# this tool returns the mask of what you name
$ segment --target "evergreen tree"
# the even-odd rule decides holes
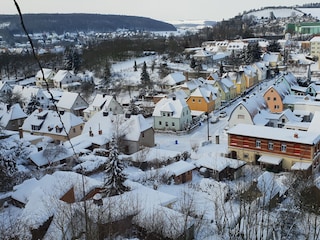
[[[65,53],[64,51],[63,61],[64,67],[68,70],[73,70],[76,74],[79,70],[81,61],[80,59],[80,56],[78,52],[75,48],[71,47],[73,48],[66,48]]]
[[[111,64],[109,60],[107,59],[106,58],[105,63],[103,71],[103,75],[102,84],[103,84],[105,88],[109,88],[111,84],[111,75],[112,77],[111,68]]]
[[[105,192],[107,196],[112,196],[121,194],[129,190],[124,184],[124,182],[127,178],[123,172],[124,166],[120,159],[119,158],[118,145],[115,138],[113,136],[111,143],[110,142],[109,162],[106,167],[105,170],[106,176],[104,186],[105,184]]]
[[[138,107],[135,103],[134,100],[131,100],[130,102],[129,109],[128,109],[131,114],[134,115],[138,115],[140,112]]]
[[[196,63],[195,59],[193,58],[191,58],[190,67],[193,69],[197,66]]]
[[[35,95],[32,95],[29,102],[27,106],[26,113],[29,115],[37,109],[38,109],[38,108],[40,105],[40,103]]]
[[[262,52],[261,51],[258,43],[250,43],[245,51],[246,51],[245,65],[246,64],[251,64],[253,63],[261,60],[261,56]]]
[[[136,73],[137,69],[137,64],[135,60],[134,62],[134,70]]]
[[[267,48],[268,51],[271,52],[280,52],[281,48],[281,47],[279,43],[280,42],[274,41],[272,41]]]
[[[147,66],[145,61],[143,64],[140,80],[141,80],[141,84],[144,86],[150,86],[151,83],[149,74],[147,70]]]

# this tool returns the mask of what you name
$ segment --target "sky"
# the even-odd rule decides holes
[[[241,1],[233,0],[225,0],[223,1],[213,0],[140,0],[16,0],[20,7],[22,13],[88,13],[111,14],[130,15],[147,17],[167,22],[181,20],[211,20],[220,21],[224,19],[228,19],[246,11],[253,9],[258,9],[267,6],[292,6],[315,2],[310,0],[245,0]],[[1,0],[0,14],[16,14],[17,12],[14,4],[14,0]]]

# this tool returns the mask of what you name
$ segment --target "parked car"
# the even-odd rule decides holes
[[[222,111],[219,113],[219,117],[222,118],[226,117],[227,115],[228,114],[224,111]]]
[[[219,120],[220,119],[216,116],[214,116],[210,118],[210,123],[212,123],[213,124],[218,122]]]

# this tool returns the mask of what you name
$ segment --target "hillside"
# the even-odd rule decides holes
[[[148,18],[142,17],[118,15],[83,14],[24,14],[24,20],[29,32],[38,33],[51,31],[60,34],[64,32],[69,32],[82,31],[86,32],[90,31],[105,32],[111,32],[120,29],[138,30],[147,31],[175,31],[176,29],[173,25],[160,21]],[[4,28],[8,29],[12,33],[23,33],[18,15],[0,15],[0,28],[4,29]]]

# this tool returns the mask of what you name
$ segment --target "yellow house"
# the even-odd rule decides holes
[[[221,97],[221,101],[223,102],[227,102],[233,99],[237,96],[236,86],[233,83],[228,77],[225,77],[217,81],[214,81],[213,86],[217,88],[219,93]]]
[[[244,66],[240,68],[240,71],[246,81],[246,88],[248,89],[252,87],[253,86],[258,83],[258,78],[257,71],[254,67],[247,65],[249,66]]]
[[[228,75],[231,80],[235,86],[236,88],[236,93],[238,97],[246,91],[246,80],[243,74],[241,74],[237,72],[230,72],[232,73],[228,73]]]

